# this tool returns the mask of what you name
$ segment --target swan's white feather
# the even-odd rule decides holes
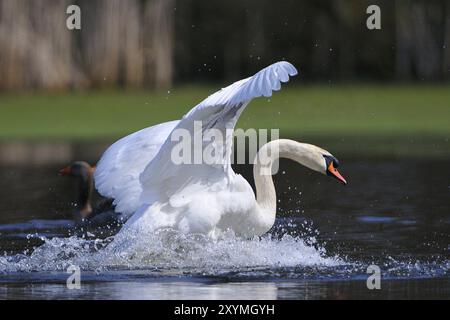
[[[233,224],[235,231],[252,224],[256,226],[257,222],[245,221],[250,218],[248,212],[254,209],[255,197],[251,188],[247,181],[232,171],[230,158],[232,145],[232,131],[226,129],[233,129],[241,113],[249,102],[254,98],[262,96],[269,97],[273,91],[281,89],[281,82],[287,82],[289,77],[297,74],[295,67],[287,62],[277,62],[262,70],[253,76],[236,82],[211,95],[192,109],[178,122],[172,122],[148,128],[119,140],[107,150],[100,160],[95,174],[96,186],[100,193],[115,199],[118,211],[129,213],[136,212],[126,225],[136,227],[143,226],[147,228],[176,227],[186,232],[210,233],[217,229],[226,228]],[[225,137],[221,147],[225,150],[223,159],[214,165],[202,164],[174,164],[171,158],[172,149],[178,142],[171,140],[171,132],[176,129],[185,129],[194,135],[194,121],[202,121],[203,130],[210,128],[219,129]]]
[[[265,68],[253,76],[235,83],[211,95],[187,113],[174,129],[186,129],[194,136],[194,121],[202,121],[203,130],[212,127],[221,131],[225,139],[223,145],[225,158],[219,163],[213,166],[205,164],[185,165],[174,165],[171,159],[171,151],[178,142],[167,139],[156,156],[148,165],[140,177],[141,182],[144,187],[140,202],[147,204],[164,197],[171,197],[189,184],[201,182],[208,185],[212,182],[227,177],[232,177],[234,173],[231,167],[231,162],[228,156],[231,155],[232,141],[232,134],[225,129],[233,129],[242,111],[253,98],[263,96],[270,96],[272,91],[280,88],[280,82],[287,82],[290,76],[297,75],[297,70],[289,62],[279,62]]]
[[[94,175],[95,185],[100,194],[107,197],[113,198],[116,206],[116,210],[127,216],[135,212],[139,206],[139,198],[142,191],[142,187],[139,181],[139,176],[147,165],[157,153],[167,137],[179,121],[178,120],[160,124],[140,130],[121,139],[110,146],[102,156],[97,165]]]

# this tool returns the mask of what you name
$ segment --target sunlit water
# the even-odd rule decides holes
[[[342,171],[350,183],[346,188],[326,177],[307,171],[288,161],[282,162],[280,172],[275,178],[279,201],[279,214],[274,228],[265,236],[242,240],[229,232],[215,241],[200,235],[184,235],[172,230],[162,230],[157,233],[116,235],[112,232],[99,231],[84,236],[74,235],[70,212],[75,191],[72,181],[55,175],[59,166],[15,167],[0,167],[1,188],[0,249],[4,253],[0,258],[0,298],[159,299],[253,299],[358,298],[450,298],[450,214],[449,207],[450,185],[450,169],[446,160],[430,160],[366,159],[352,158],[343,161]],[[375,263],[382,269],[382,290],[367,290],[367,266]],[[67,269],[71,264],[81,268],[82,284],[80,291],[66,288]],[[236,168],[250,179],[250,167]]]

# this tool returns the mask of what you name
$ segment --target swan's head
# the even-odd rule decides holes
[[[87,163],[83,161],[76,161],[71,165],[64,168],[59,171],[59,175],[64,176],[69,176],[86,178],[92,174],[94,170],[94,167],[92,167]]]
[[[339,167],[339,161],[329,152],[321,148],[314,145],[295,142],[291,140],[287,140],[288,142],[284,144],[285,148],[282,147],[280,152],[284,153],[285,156],[294,160],[313,170],[334,178],[346,186],[347,183],[344,177],[339,172],[337,168]]]
[[[336,179],[340,182],[346,186],[347,182],[337,169],[339,166],[339,161],[335,157],[330,154],[323,154],[323,155],[325,166],[324,171],[325,169],[325,174],[332,177]]]

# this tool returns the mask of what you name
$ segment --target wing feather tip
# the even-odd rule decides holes
[[[277,65],[281,65],[286,72],[287,72],[289,76],[294,76],[298,75],[298,71],[294,65],[287,61],[280,61],[274,64]]]

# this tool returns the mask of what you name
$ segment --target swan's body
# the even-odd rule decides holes
[[[271,154],[269,161],[260,162],[257,156],[254,168],[255,182],[257,193],[256,197],[250,185],[242,176],[235,173],[231,166],[232,131],[241,113],[252,98],[271,95],[273,90],[279,90],[282,82],[287,82],[289,77],[297,74],[296,68],[286,62],[278,62],[264,69],[252,77],[237,82],[211,95],[185,115],[182,120],[163,123],[134,133],[114,143],[104,154],[98,164],[95,174],[95,184],[101,194],[115,199],[116,210],[127,216],[131,216],[126,225],[126,229],[156,230],[162,228],[174,228],[186,233],[200,233],[213,236],[225,230],[233,230],[236,234],[245,236],[260,235],[268,231],[274,225],[276,210],[276,195],[270,172],[272,164],[277,158],[276,154]],[[172,151],[177,144],[171,135],[178,130],[186,130],[193,136],[200,134],[211,128],[218,130],[223,134],[223,141],[215,141],[216,147],[223,151],[221,160],[212,164],[203,163],[191,164],[175,164],[172,158]],[[258,154],[265,154],[267,150],[279,149],[279,157],[287,157],[319,172],[332,174],[342,180],[339,173],[329,172],[338,161],[329,153],[317,147],[288,140],[275,140],[263,146]],[[198,132],[194,130],[196,120],[202,122],[202,131]],[[201,148],[207,148],[206,142]],[[264,168],[266,173],[262,174]]]

